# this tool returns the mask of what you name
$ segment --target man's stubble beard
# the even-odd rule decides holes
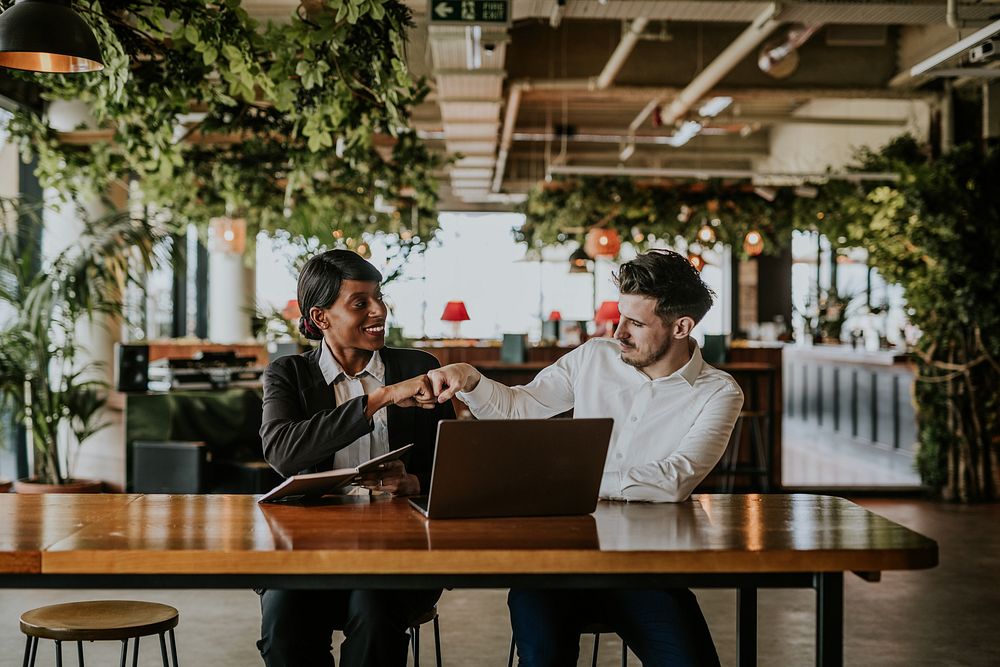
[[[621,353],[620,357],[623,362],[638,369],[649,367],[664,357],[669,351],[672,345],[672,340],[668,337],[661,346],[650,354],[640,358],[635,358],[629,359],[625,357],[625,353]]]

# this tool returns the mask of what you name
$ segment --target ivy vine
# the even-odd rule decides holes
[[[436,184],[433,174],[443,160],[429,151],[408,127],[409,111],[429,90],[423,81],[413,79],[406,66],[406,31],[413,25],[409,10],[397,0],[316,0],[285,22],[260,25],[234,0],[207,2],[200,0],[91,0],[74,2],[74,6],[95,30],[106,66],[102,72],[85,75],[11,73],[37,83],[46,100],[79,100],[86,103],[98,127],[106,129],[108,137],[89,143],[66,143],[39,114],[17,113],[8,128],[26,160],[36,158],[40,182],[74,198],[101,195],[113,181],[135,181],[145,203],[168,211],[178,224],[205,224],[211,217],[234,212],[247,219],[252,232],[282,230],[301,238],[318,237],[324,246],[380,232],[421,239],[403,242],[406,252],[427,242],[436,229]],[[411,231],[415,220],[421,233]]]

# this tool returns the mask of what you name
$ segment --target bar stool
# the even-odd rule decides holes
[[[755,410],[742,410],[738,416],[723,462],[724,482],[723,487],[726,494],[734,491],[736,475],[743,474],[758,476],[761,491],[767,492],[769,488],[770,469],[764,435],[770,415],[765,411]],[[743,429],[745,425],[749,425],[748,439],[754,459],[751,465],[740,464]]]
[[[433,622],[434,639],[435,643],[436,663],[437,667],[442,667],[442,662],[439,623],[439,619],[436,606],[434,606],[413,621],[410,629],[411,639],[411,643],[414,659],[413,667],[419,667],[419,644],[420,626],[429,622]]]
[[[599,643],[599,638],[602,633],[615,633],[612,629],[606,625],[599,623],[593,623],[584,627],[580,634],[594,634],[594,645],[592,659],[592,667],[597,667]],[[507,667],[513,667],[515,647],[515,641],[512,634],[509,652]],[[623,639],[622,644],[622,656],[621,663],[622,667],[627,667],[628,649],[627,645]]]
[[[79,666],[84,666],[83,641],[118,640],[122,642],[120,666],[125,667],[129,640],[134,639],[132,666],[138,665],[139,638],[158,634],[163,667],[169,667],[165,635],[169,634],[171,655],[174,667],[178,666],[174,629],[178,623],[178,613],[175,608],[163,604],[138,601],[109,600],[66,603],[37,608],[23,613],[20,618],[20,630],[27,636],[23,663],[25,667],[34,666],[39,638],[55,640],[57,667],[62,667],[62,641],[76,641]]]
[[[771,464],[769,453],[774,439],[773,420],[777,398],[775,388],[777,368],[773,365],[753,362],[740,362],[723,365],[722,369],[734,376],[743,389],[745,398],[744,408],[738,416],[726,450],[720,462],[719,471],[722,476],[722,491],[729,493],[734,491],[737,475],[749,475],[757,478],[755,485],[751,479],[752,490],[769,491]],[[742,449],[745,441],[750,448],[749,454],[744,457]],[[743,438],[745,428],[747,437]],[[766,397],[766,403],[761,399]]]

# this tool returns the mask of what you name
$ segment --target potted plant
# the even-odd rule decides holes
[[[83,360],[77,333],[79,324],[121,315],[122,296],[131,270],[152,266],[154,245],[160,238],[146,221],[134,219],[125,214],[114,214],[89,222],[79,240],[40,269],[32,260],[38,245],[6,223],[0,235],[0,392],[1,404],[23,422],[34,457],[33,477],[15,482],[16,492],[44,491],[79,492],[100,490],[100,482],[72,479],[72,469],[81,444],[108,424],[100,418],[108,396],[108,383],[100,376],[101,365]],[[2,202],[6,221],[37,219],[40,208],[8,200]]]

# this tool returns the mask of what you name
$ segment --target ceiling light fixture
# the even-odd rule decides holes
[[[698,110],[699,115],[707,118],[711,118],[716,116],[731,105],[733,98],[726,96],[716,96],[704,103]]]
[[[997,20],[969,36],[949,46],[917,64],[910,69],[910,77],[918,76],[977,45],[1000,32],[1000,20]]]
[[[466,26],[466,61],[467,69],[472,70],[477,70],[482,68],[482,47],[481,43],[482,35],[482,29],[480,25]]]
[[[702,125],[696,121],[684,121],[669,139],[669,145],[676,147],[681,147],[687,143],[702,130]]]
[[[16,0],[15,4],[0,15],[0,66],[28,71],[52,73],[75,73],[97,71],[104,68],[99,45],[90,27],[70,6],[69,0]]]

